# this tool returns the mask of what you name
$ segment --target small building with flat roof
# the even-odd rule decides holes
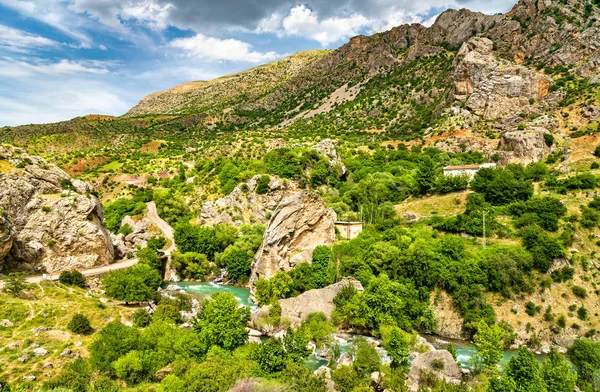
[[[338,230],[342,238],[349,240],[356,238],[363,230],[363,222],[356,222],[336,221],[335,226]]]
[[[494,163],[486,163],[482,164],[461,165],[453,166],[448,166],[443,168],[444,176],[454,176],[467,175],[469,178],[469,180],[472,180],[477,172],[482,168],[492,168],[497,165]]]

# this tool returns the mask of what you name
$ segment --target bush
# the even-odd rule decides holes
[[[583,299],[587,297],[587,293],[586,289],[580,286],[573,286],[572,289],[573,294],[578,297]]]
[[[93,332],[93,328],[91,326],[89,319],[85,316],[81,314],[76,314],[70,321],[67,326],[70,331],[74,333],[83,335],[87,335]]]
[[[256,191],[257,194],[266,194],[270,191],[269,185],[270,181],[270,177],[266,175],[262,175],[257,182]]]
[[[133,315],[133,324],[137,327],[141,327],[139,328],[145,327],[149,325],[152,319],[152,317],[148,311],[144,309],[138,309]]]
[[[85,287],[85,282],[86,284],[85,278],[82,273],[76,270],[70,271],[63,271],[59,276],[59,283],[72,286],[82,287],[81,288]]]

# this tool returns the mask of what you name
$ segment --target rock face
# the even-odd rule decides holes
[[[211,226],[219,224],[229,224],[237,226],[246,223],[256,223],[267,224],[269,215],[283,199],[289,196],[294,192],[298,190],[296,183],[292,181],[285,181],[274,176],[270,176],[269,191],[265,194],[260,194],[256,193],[257,182],[261,176],[257,175],[244,184],[238,186],[227,196],[217,200],[204,203],[197,223]]]
[[[92,187],[87,183],[71,178],[56,166],[49,164],[40,157],[30,156],[20,149],[7,146],[0,146],[0,212],[0,267],[3,261],[31,269],[53,272],[77,268],[88,268],[109,263],[114,260],[114,248],[109,234],[104,226],[102,205],[92,193]]]
[[[437,296],[432,293],[431,298],[432,309],[437,320],[437,326],[434,332],[437,335],[447,338],[460,340],[466,338],[463,329],[464,319],[453,306],[451,297],[445,292],[440,292]]]
[[[546,145],[544,135],[549,133],[545,128],[537,127],[533,127],[523,131],[511,131],[503,133],[498,146],[501,164],[516,163],[522,163],[527,164],[533,162],[538,162],[551,152],[551,148]]]
[[[347,277],[336,283],[321,289],[310,290],[296,297],[285,299],[279,301],[281,308],[281,317],[289,319],[292,326],[297,326],[305,319],[308,314],[315,312],[323,312],[329,319],[335,307],[333,300],[342,288],[349,285],[353,286],[359,291],[364,291],[361,284],[357,279]]]
[[[412,364],[408,375],[407,384],[411,390],[416,391],[419,389],[419,385],[422,372],[435,374],[439,378],[451,383],[460,383],[461,377],[461,373],[457,363],[452,356],[447,350],[434,350],[418,355]],[[443,364],[443,368],[439,369],[439,364]]]
[[[270,220],[265,233],[263,244],[257,253],[256,259],[253,263],[250,284],[261,278],[268,278],[280,271],[287,271],[303,262],[312,262],[312,251],[319,245],[330,245],[336,240],[335,229],[336,214],[333,210],[326,207],[324,202],[317,193],[304,190],[297,192],[281,201]]]
[[[466,106],[474,113],[486,119],[497,119],[518,113],[532,103],[543,100],[548,96],[551,79],[526,67],[514,64],[498,58],[492,54],[493,43],[489,38],[475,37],[464,43],[456,56],[454,63],[455,68],[454,79],[454,98],[459,101],[466,101]]]
[[[346,174],[347,169],[343,163],[341,158],[335,146],[335,145],[331,139],[324,139],[313,147],[314,151],[315,150],[328,159],[331,167],[338,167],[342,176]]]

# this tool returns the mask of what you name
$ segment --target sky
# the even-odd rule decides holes
[[[187,81],[206,80],[277,60],[295,52],[312,49],[336,49],[355,35],[380,32],[405,23],[420,23],[429,26],[443,10],[465,8],[490,14],[509,11],[517,0],[314,0],[304,3],[290,0],[0,0],[0,126],[62,121],[86,114],[122,115],[147,94],[170,88]]]

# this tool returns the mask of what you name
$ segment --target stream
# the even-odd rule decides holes
[[[168,283],[180,287],[185,291],[196,296],[202,300],[208,297],[215,292],[231,292],[239,302],[245,306],[250,306],[253,312],[259,308],[250,300],[250,291],[248,288],[204,282],[179,282],[177,283]],[[476,350],[472,342],[447,339],[432,335],[423,335],[423,337],[437,349],[445,349],[448,342],[452,343],[457,353],[457,361],[461,368],[470,368],[470,360],[476,354]],[[306,361],[306,365],[315,370],[323,365],[327,365],[328,360],[313,353]],[[516,351],[510,350],[504,350],[501,365],[506,364],[513,355],[516,355]],[[349,338],[346,343],[342,342],[339,344],[342,353],[349,351],[352,345],[352,338]],[[381,351],[382,358],[385,358],[385,353]],[[539,360],[543,356],[537,356]],[[370,337],[367,339],[376,340]]]

